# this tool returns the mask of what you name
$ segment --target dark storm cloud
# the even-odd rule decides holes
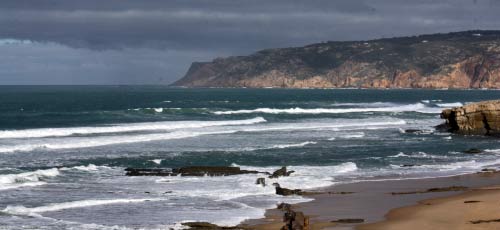
[[[72,72],[76,82],[102,83],[127,82],[131,83],[142,82],[146,83],[169,82],[181,76],[192,61],[203,61],[217,56],[247,54],[263,48],[296,46],[329,40],[361,40],[374,38],[475,29],[500,29],[500,5],[498,0],[420,0],[413,1],[391,0],[357,0],[341,1],[325,0],[319,1],[271,0],[140,0],[2,0],[0,4],[0,38],[28,40],[50,47],[62,55],[66,54],[78,58],[78,62],[86,63],[101,58],[104,68],[92,65],[86,69],[77,68],[69,63],[54,61],[45,65],[66,65],[66,70],[45,68],[46,74],[55,73],[60,76],[55,82],[61,82],[67,72]],[[98,77],[89,80],[77,78],[85,73],[77,71],[89,71]],[[16,60],[31,68],[37,64],[29,61]],[[126,62],[141,57],[150,62]],[[30,73],[26,72],[23,76],[29,83]],[[159,74],[148,74],[148,70],[156,70]],[[46,56],[51,60],[56,60],[55,56]],[[11,79],[22,75],[11,74]],[[4,77],[0,71],[0,84]],[[47,75],[46,79],[57,79]],[[5,53],[5,45],[0,52]]]

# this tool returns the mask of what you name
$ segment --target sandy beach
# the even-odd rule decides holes
[[[311,224],[310,229],[340,229],[344,230],[353,229],[365,230],[394,229],[500,229],[500,222],[494,220],[500,219],[500,186],[500,173],[478,173],[450,177],[419,179],[380,181],[372,181],[338,185],[322,189],[320,194],[310,195],[314,200],[310,202],[293,205],[294,210],[303,212],[310,217]],[[275,209],[267,210],[265,219],[248,221],[243,224],[252,229],[279,229],[282,225],[282,211]],[[335,223],[331,222],[339,219],[363,219],[364,223],[354,224]],[[458,188],[457,191],[445,191],[450,188]],[[443,191],[434,191],[434,189],[442,187]],[[473,225],[470,221],[481,221]],[[338,194],[343,192],[350,194]]]
[[[487,187],[444,198],[430,199],[419,202],[417,205],[395,209],[386,216],[387,220],[378,223],[370,224],[358,227],[359,230],[387,230],[406,229],[410,230],[415,229],[430,229],[441,230],[454,229],[487,230],[500,229],[500,187]]]

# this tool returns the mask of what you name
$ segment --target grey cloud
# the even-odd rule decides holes
[[[44,76],[52,82],[67,82],[76,77],[63,77],[65,72],[80,78],[70,81],[94,83],[145,83],[170,82],[181,76],[192,61],[205,61],[219,56],[248,54],[261,49],[279,47],[297,46],[329,40],[362,40],[376,38],[476,29],[500,29],[500,0],[418,0],[412,1],[390,0],[365,0],[343,1],[321,0],[302,1],[294,0],[168,0],[88,0],[84,1],[70,0],[2,0],[0,7],[0,38],[28,40],[35,42],[31,51],[27,48],[5,51],[7,46],[0,46],[0,58],[4,59],[6,52],[35,56],[45,51],[44,67],[34,60],[17,57],[18,65],[26,65],[25,71],[17,72],[11,68],[0,70],[0,84],[14,81],[11,76],[21,76],[29,83],[30,75],[40,70],[48,75],[58,73],[60,77]],[[74,57],[74,63],[58,57],[66,55]],[[98,77],[84,77],[84,71]],[[95,64],[92,60],[102,60],[102,64]],[[5,70],[11,72],[8,82]],[[75,63],[84,63],[81,67]]]

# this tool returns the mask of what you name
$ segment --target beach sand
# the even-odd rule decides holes
[[[361,226],[356,229],[361,230],[419,230],[423,229],[442,230],[448,230],[452,229],[457,230],[496,230],[500,229],[500,187],[492,187],[479,189],[450,197],[424,200],[415,205],[392,210],[386,217],[387,220],[378,223]]]
[[[500,190],[493,186],[500,185],[500,173],[480,173],[441,178],[396,180],[384,181],[372,181],[337,185],[319,190],[323,194],[309,195],[314,201],[293,205],[294,210],[303,212],[310,217],[312,229],[360,230],[383,229],[500,229],[500,222],[473,224],[468,223],[473,220],[487,220],[500,218]],[[266,212],[266,218],[258,220],[250,220],[243,223],[252,229],[279,229],[283,224],[280,210],[271,209]],[[452,186],[467,186],[467,191],[423,192],[431,188],[443,188]],[[333,220],[349,218],[364,219],[364,224],[333,224]],[[484,202],[463,204],[464,200],[479,200]],[[442,228],[425,225],[437,223],[443,224]],[[409,192],[412,194],[394,195],[391,193],[405,193]],[[354,192],[350,194],[337,194],[340,192]],[[417,225],[415,221],[421,221],[422,225]],[[453,212],[447,212],[446,209],[453,209]],[[464,228],[460,228],[459,224],[464,224]],[[450,224],[447,228],[444,224]],[[329,191],[335,194],[328,194]]]

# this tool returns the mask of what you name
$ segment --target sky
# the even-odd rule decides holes
[[[262,49],[298,46],[327,41],[358,40],[480,29],[487,30],[500,29],[500,0],[284,0],[0,0],[0,85],[19,85],[136,84],[169,84],[183,76],[192,62],[209,61],[217,57],[247,55]]]

